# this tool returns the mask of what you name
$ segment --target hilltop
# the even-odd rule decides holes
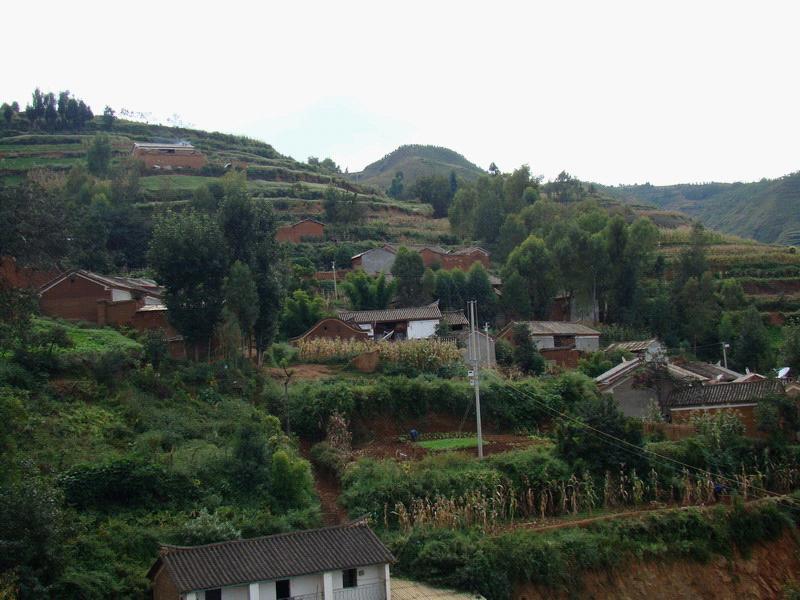
[[[468,180],[472,180],[485,173],[483,169],[468,160],[462,155],[450,149],[438,146],[413,144],[401,146],[389,154],[365,167],[363,171],[349,174],[350,180],[384,190],[388,187],[397,172],[402,172],[404,177],[404,185],[411,187],[419,177],[434,175],[449,176],[451,172],[455,172],[456,176]]]
[[[666,186],[636,185],[603,188],[610,196],[625,202],[650,204],[662,209],[680,211],[700,221],[706,226],[723,232],[754,239],[760,242],[793,245],[800,243],[800,171],[775,179],[765,179],[751,183],[723,183],[683,184]]]

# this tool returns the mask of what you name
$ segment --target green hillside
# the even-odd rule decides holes
[[[668,186],[637,185],[603,188],[614,197],[627,202],[651,204],[663,209],[681,211],[699,220],[710,228],[767,243],[794,245],[800,244],[800,171],[774,180],[763,179],[753,183],[732,183],[684,184]]]
[[[377,161],[365,167],[363,171],[350,174],[350,179],[363,185],[369,185],[382,190],[387,189],[397,172],[402,172],[404,176],[404,185],[410,187],[419,178],[424,176],[437,175],[449,176],[451,172],[455,172],[456,176],[469,181],[486,172],[455,151],[442,147],[427,145],[414,145],[401,146]]]

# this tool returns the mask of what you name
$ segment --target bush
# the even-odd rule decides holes
[[[179,536],[180,543],[184,545],[199,545],[239,538],[241,537],[241,531],[237,529],[232,522],[226,519],[216,512],[210,514],[204,507],[196,517],[192,518],[184,524],[183,529]]]
[[[312,463],[322,471],[337,478],[341,477],[347,464],[349,457],[347,453],[339,449],[334,448],[328,443],[323,441],[316,444],[310,449],[310,456]]]
[[[495,352],[496,360],[499,365],[508,367],[513,365],[514,355],[513,357],[514,351],[513,346],[506,340],[502,338],[497,338],[495,344]]]
[[[149,506],[160,503],[178,504],[196,498],[196,486],[188,477],[169,472],[161,466],[132,459],[120,459],[101,464],[85,464],[74,467],[59,477],[59,483],[64,491],[66,502],[79,508],[106,509],[116,505],[129,506]]]

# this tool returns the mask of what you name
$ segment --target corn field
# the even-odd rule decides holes
[[[461,360],[461,354],[455,343],[433,339],[419,340],[410,340],[399,342],[385,342],[332,339],[301,340],[298,344],[299,353],[298,357],[302,362],[320,363],[341,362],[349,360],[363,353],[378,351],[381,360],[396,363],[423,371],[430,371]]]
[[[763,497],[768,474],[760,472],[746,474],[743,468],[735,477],[735,481],[726,481],[723,489],[719,490],[720,480],[706,474],[694,475],[684,469],[680,476],[665,483],[653,469],[643,478],[638,476],[635,470],[616,474],[607,473],[600,484],[586,472],[579,477],[575,473],[568,480],[555,480],[534,488],[529,486],[518,490],[509,485],[500,484],[492,491],[475,490],[458,497],[415,498],[411,502],[384,506],[383,522],[387,528],[396,526],[406,532],[415,527],[448,528],[467,528],[476,527],[487,533],[492,533],[517,520],[523,521],[592,512],[596,510],[649,505],[706,505],[718,502],[721,496],[736,492],[746,500]],[[773,492],[786,492],[796,488],[800,482],[800,470],[794,465],[780,465],[770,475]]]

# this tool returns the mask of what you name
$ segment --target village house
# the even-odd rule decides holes
[[[404,245],[409,250],[417,253],[422,257],[423,265],[427,268],[437,265],[444,270],[459,269],[467,272],[475,262],[481,263],[487,270],[490,266],[490,255],[488,251],[478,247],[469,247],[457,249],[450,251],[437,246],[423,245]],[[367,274],[390,273],[399,247],[387,244],[379,248],[374,248],[355,255],[351,259],[351,269],[363,269]]]
[[[433,337],[442,318],[442,314],[437,302],[425,306],[415,307],[359,311],[339,311],[339,319],[352,324],[367,332],[370,338],[378,340],[389,339],[395,340],[414,339],[423,339]]]
[[[146,143],[136,142],[133,146],[132,157],[143,163],[145,168],[155,170],[201,170],[208,162],[206,156],[199,150],[187,143],[178,144]]]
[[[319,239],[324,238],[324,224],[314,219],[306,218],[289,225],[279,227],[276,232],[275,238],[277,242],[299,243],[306,240]]]
[[[714,385],[700,385],[676,389],[667,397],[666,406],[671,422],[678,424],[691,422],[692,417],[696,415],[723,412],[730,412],[738,416],[745,428],[745,434],[752,437],[758,436],[756,408],[760,400],[773,396],[786,394],[783,383],[775,379],[764,379],[764,380],[740,383],[721,383]]]
[[[301,336],[296,337],[291,340],[294,343],[316,339],[366,340],[370,340],[370,334],[363,329],[338,318],[329,317],[320,320]]]
[[[530,333],[531,339],[546,361],[565,368],[577,368],[579,358],[584,354],[597,351],[599,347],[600,332],[580,323],[553,321],[522,321],[508,323],[497,336],[513,344],[513,329],[520,324],[526,326]]]
[[[334,527],[281,534],[251,539],[234,540],[194,547],[162,546],[159,558],[149,570],[154,600],[391,600],[390,564],[395,558],[364,521]]]
[[[125,323],[138,308],[149,304],[160,304],[161,289],[151,280],[100,275],[86,270],[74,270],[62,274],[40,287],[38,292],[41,312],[47,316],[74,321],[84,321],[102,325]]]
[[[595,378],[595,382],[600,392],[611,396],[623,414],[628,417],[643,418],[651,416],[655,412],[663,412],[663,406],[670,393],[677,387],[681,387],[691,384],[702,384],[710,381],[707,377],[667,362],[656,362],[646,359],[644,353],[629,360],[625,360]]]

